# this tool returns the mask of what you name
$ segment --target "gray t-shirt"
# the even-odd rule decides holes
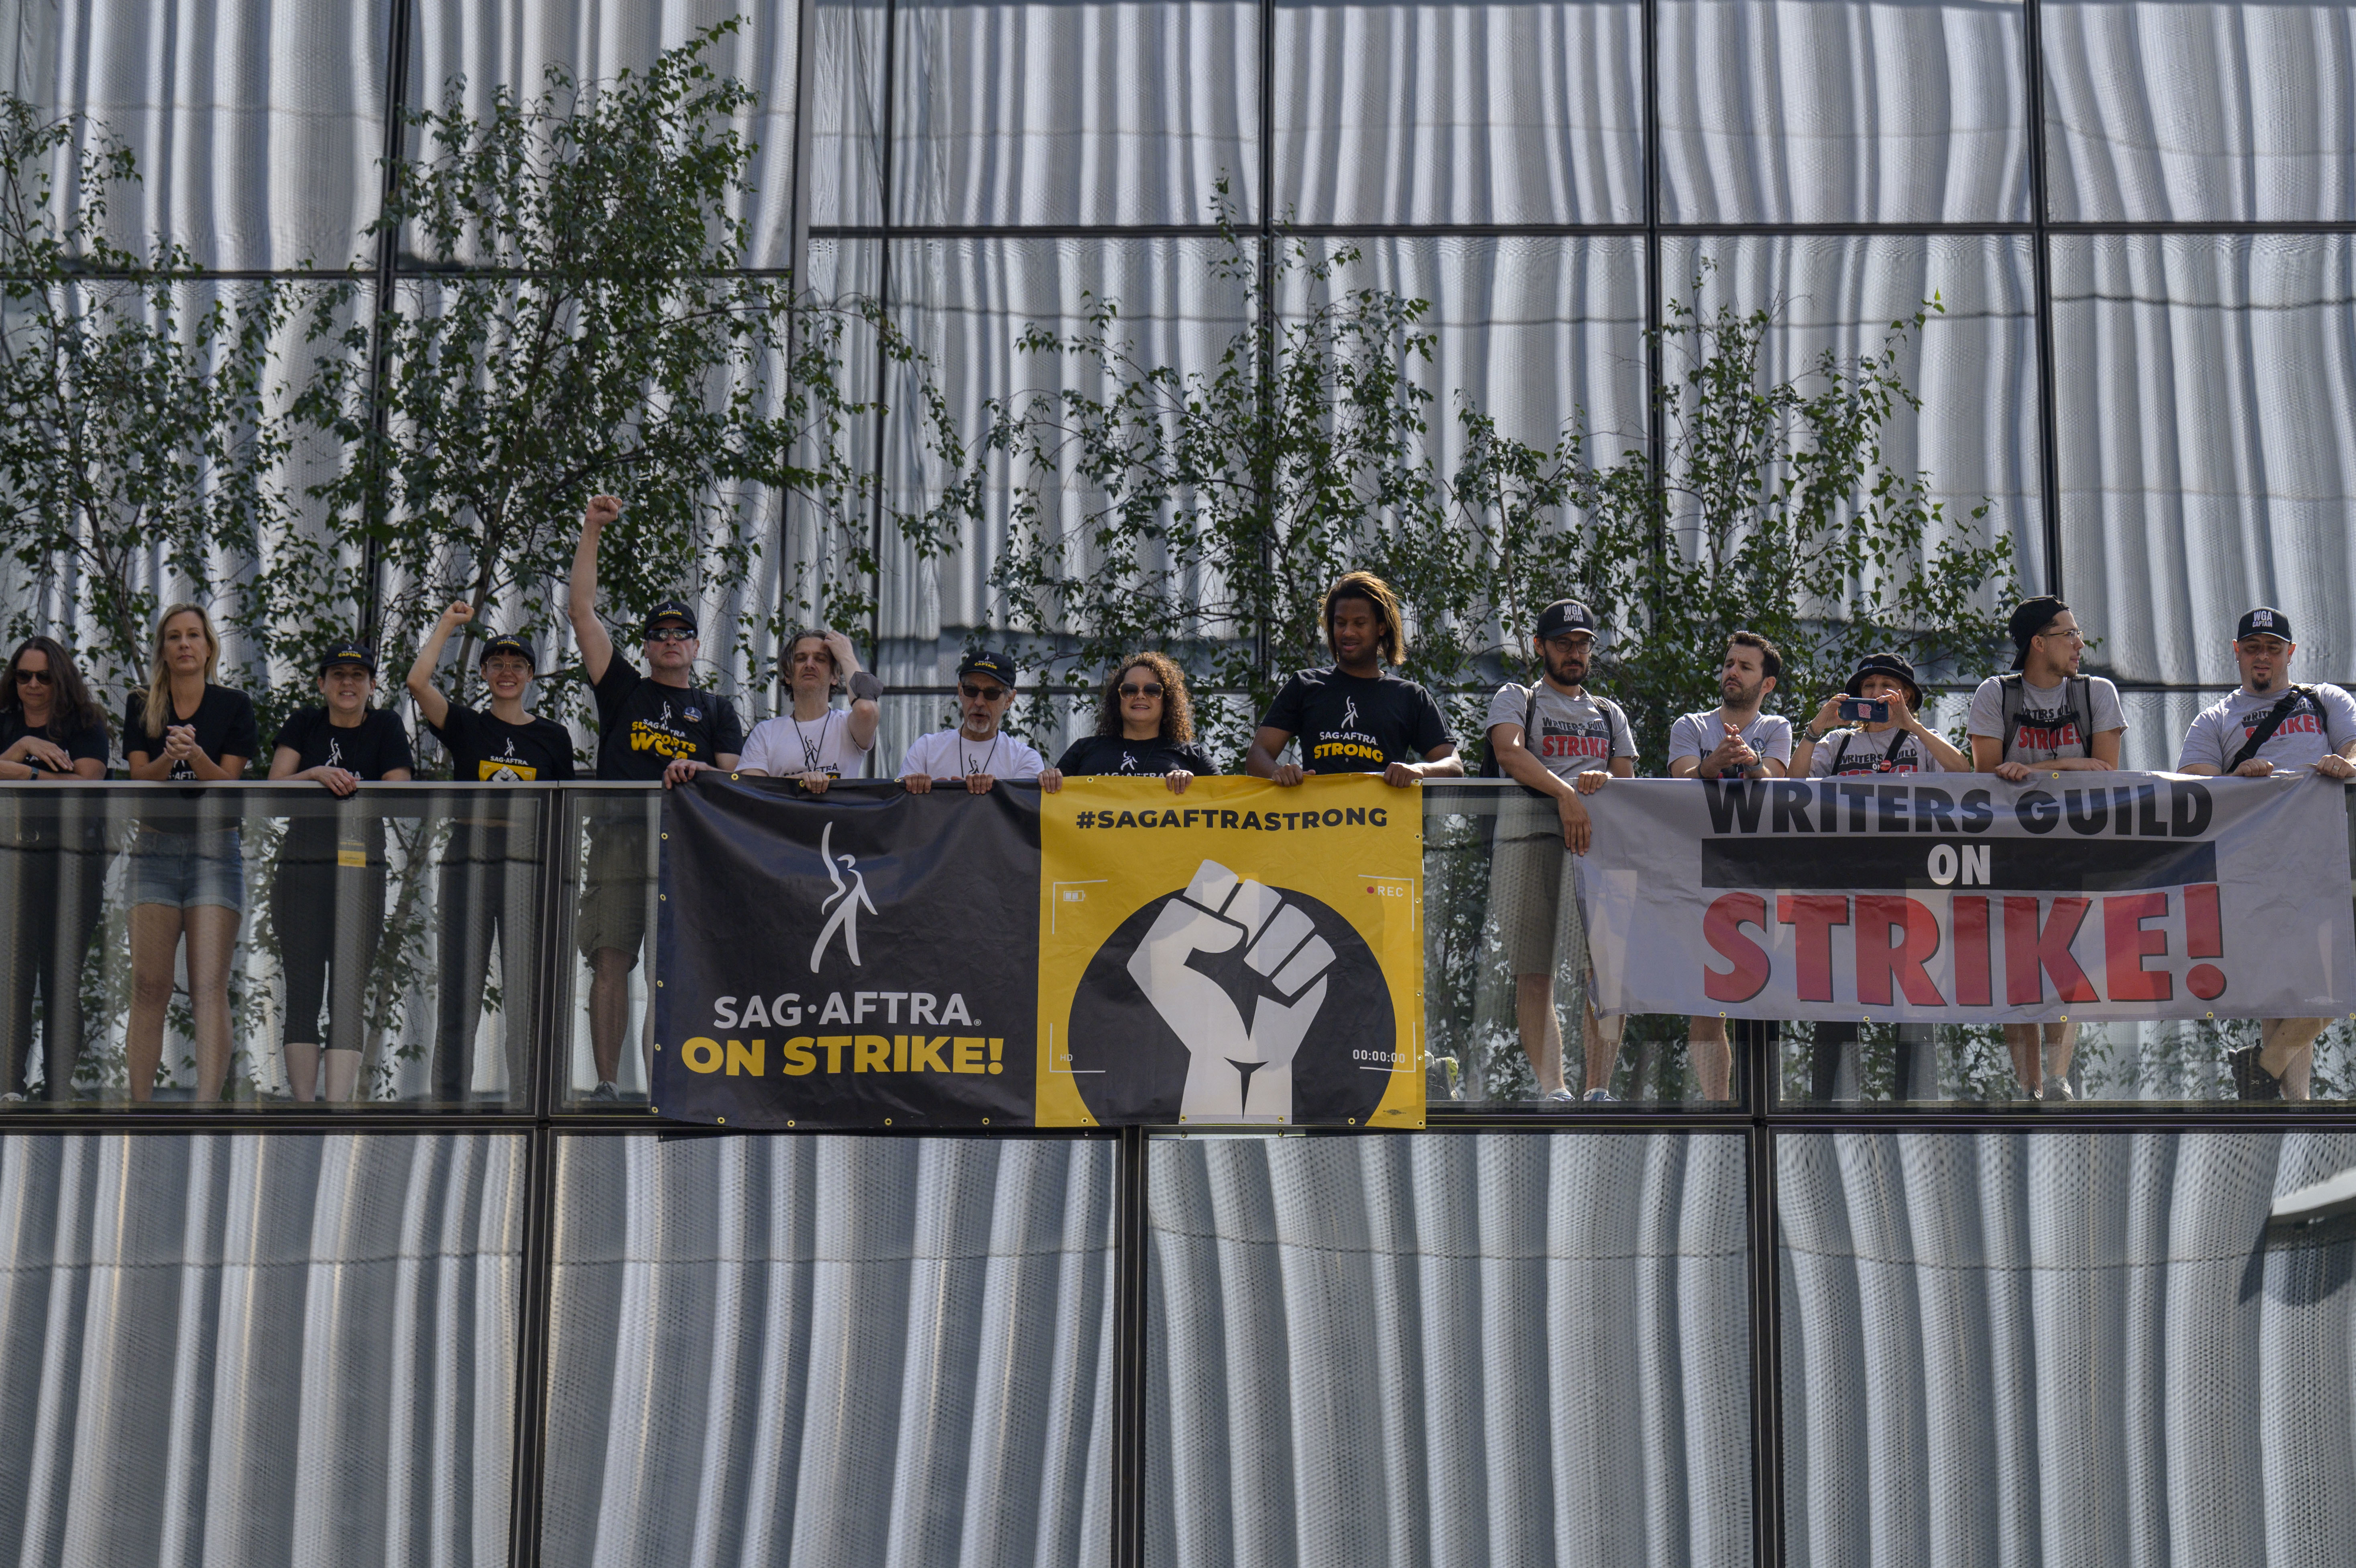
[[[2033,764],[2059,757],[2090,757],[2093,736],[2126,727],[2116,687],[2104,677],[2085,677],[2092,710],[2091,733],[2081,734],[2079,720],[2069,709],[2072,681],[2046,689],[2022,683],[2022,709],[2018,723],[2019,736],[2004,759]],[[1999,677],[1989,677],[1975,691],[1966,725],[1970,736],[2003,740],[2003,698]]]
[[[1588,693],[1570,698],[1541,681],[1534,714],[1529,707],[1531,688],[1507,682],[1493,697],[1484,724],[1484,730],[1502,725],[1527,725],[1523,744],[1551,771],[1568,779],[1586,770],[1607,770],[1613,757],[1633,758],[1636,752],[1630,725],[1617,703]]]
[[[1716,749],[1726,734],[1718,709],[1684,715],[1676,721],[1670,732],[1667,757],[1671,766],[1682,757],[1704,757]],[[1772,759],[1789,765],[1793,746],[1793,730],[1789,720],[1783,715],[1762,713],[1740,729],[1741,738],[1763,759]]]
[[[2309,687],[2320,707],[2304,701],[2296,704],[2255,755],[2280,771],[2306,769],[2356,737],[2356,700],[2337,685],[2319,684]],[[2200,713],[2188,730],[2178,763],[2179,772],[2192,765],[2205,765],[2224,772],[2268,714],[2287,693],[2253,694],[2244,688]]]
[[[1883,772],[1908,773],[1939,773],[1946,769],[1914,734],[1891,731],[1869,733],[1856,727],[1833,730],[1815,744],[1810,761],[1810,777],[1836,777],[1836,758],[1841,777]],[[1893,753],[1892,739],[1899,740]]]

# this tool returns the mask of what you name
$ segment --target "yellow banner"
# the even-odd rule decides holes
[[[1420,795],[1368,775],[1313,777],[1289,789],[1254,778],[1199,778],[1177,796],[1160,779],[1075,779],[1042,799],[1037,1125],[1108,1125],[1144,1122],[1421,1127],[1424,1123]]]

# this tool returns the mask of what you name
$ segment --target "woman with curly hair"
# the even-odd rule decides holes
[[[1075,742],[1039,780],[1043,790],[1055,792],[1066,775],[1162,777],[1173,794],[1183,793],[1194,776],[1217,771],[1194,742],[1194,722],[1183,674],[1174,661],[1159,652],[1144,651],[1129,656],[1106,681],[1098,712],[1096,734]]]

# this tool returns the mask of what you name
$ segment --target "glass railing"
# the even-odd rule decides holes
[[[594,1114],[647,1106],[662,793],[651,786],[370,785],[342,801],[312,785],[48,784],[0,787],[0,1114],[143,1105],[262,1110],[306,1101],[518,1115],[536,1112],[540,1064],[551,1063],[549,1107]],[[2012,1107],[2023,1097],[2002,1029],[1993,1026],[1747,1021],[1594,1015],[1575,858],[1563,854],[1552,804],[1514,784],[1466,780],[1425,787],[1426,1044],[1431,1114],[1576,1114],[1747,1106],[1760,1053],[1776,1106]],[[2239,1098],[2226,1053],[2259,1040],[2255,1019],[2078,1026],[2066,1075],[2077,1105],[2212,1106]],[[2316,1043],[2310,1091],[2317,1103],[2356,1101],[2356,1021],[2341,1018]]]
[[[528,1112],[539,1049],[548,796],[497,787],[371,785],[341,800],[315,785],[216,787],[48,783],[0,788],[0,1092],[11,1111],[145,1103],[259,1108],[315,1101]]]

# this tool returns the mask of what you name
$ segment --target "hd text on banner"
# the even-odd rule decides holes
[[[815,799],[787,781],[704,778],[666,798],[661,827],[653,1104],[664,1118],[787,1128],[1092,1126],[1173,1122],[1422,1126],[1419,797],[1369,778],[1318,779],[1287,790],[1257,779],[1201,779],[1177,797],[1161,780],[1071,779],[1057,795],[1003,783],[982,795],[839,785]]]
[[[2313,777],[2254,779],[2047,770],[2019,786],[1980,775],[1864,780],[1617,780],[1590,799],[1595,844],[1580,868],[1599,1011],[1768,1018],[1907,1020],[1965,1023],[2330,1015],[2356,1009],[2356,918],[2351,918],[2347,794],[2340,784]]]

